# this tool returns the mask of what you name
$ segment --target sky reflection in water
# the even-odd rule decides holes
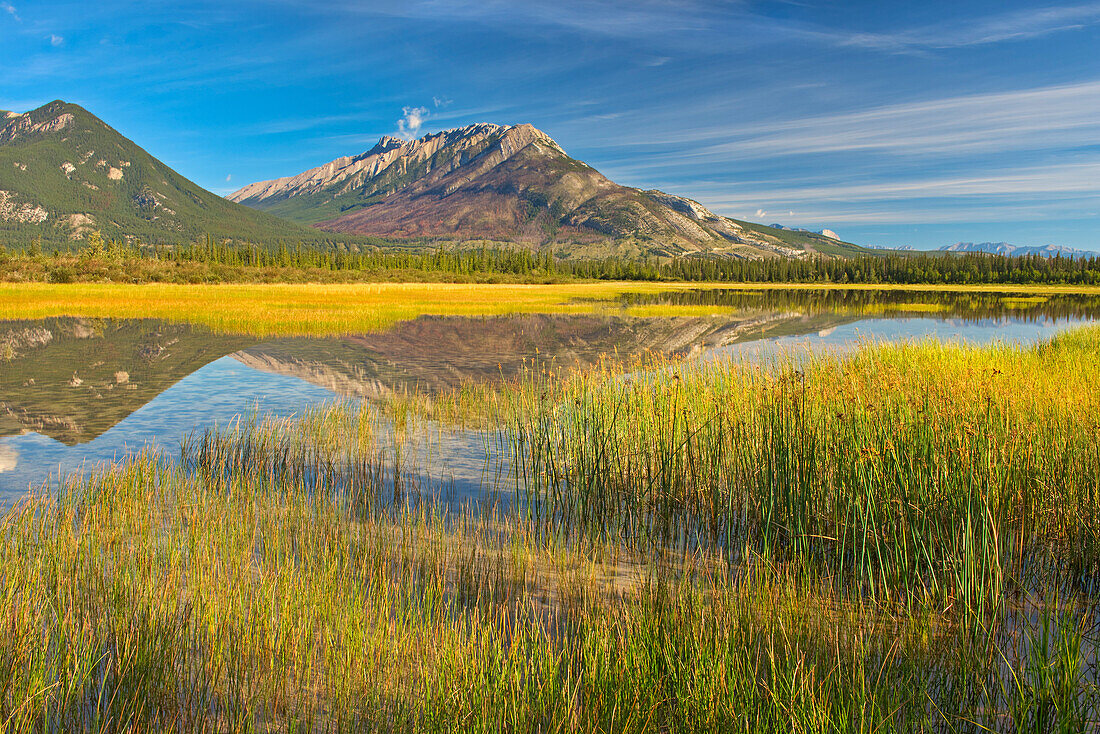
[[[174,458],[184,435],[253,414],[286,417],[327,401],[369,399],[396,390],[440,391],[473,379],[493,381],[516,373],[537,353],[564,366],[593,364],[616,350],[621,356],[653,351],[712,359],[758,359],[786,351],[847,351],[862,340],[956,340],[981,344],[998,340],[1030,344],[1100,317],[1100,302],[1092,297],[1058,296],[1043,300],[1005,299],[997,295],[800,291],[750,292],[731,290],[624,297],[623,306],[714,305],[714,315],[671,318],[635,318],[626,309],[593,316],[531,315],[487,318],[423,317],[387,332],[335,339],[284,338],[266,341],[206,334],[198,328],[157,323],[82,319],[0,322],[0,344],[11,358],[0,363],[0,447],[0,503],[7,504],[51,475],[64,474],[152,446]],[[458,489],[478,483],[484,459],[484,443],[475,435],[445,438],[433,451]]]

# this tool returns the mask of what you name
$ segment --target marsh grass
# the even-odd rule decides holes
[[[489,316],[526,313],[584,314],[613,312],[638,317],[696,317],[744,311],[744,300],[723,297],[730,284],[622,282],[608,281],[541,284],[400,283],[308,283],[230,284],[0,283],[0,319],[35,319],[63,316],[98,318],[153,318],[205,326],[216,332],[262,336],[312,335],[321,336],[356,334],[389,328],[398,322],[424,315]],[[948,296],[954,303],[970,295],[978,302],[994,294],[1018,294],[1025,299],[1055,296],[1094,296],[1100,293],[1100,286],[983,285],[965,286],[913,285],[739,284],[736,292],[760,294],[762,301],[788,309],[794,306],[814,314],[824,305],[831,311],[872,316],[886,307],[875,302],[874,293],[922,294],[933,304]],[[942,311],[940,305],[908,304],[893,311]]]
[[[8,731],[802,731],[1081,731],[1099,726],[1097,577],[1100,565],[1100,397],[1093,382],[1100,359],[1100,329],[1075,331],[1038,346],[867,345],[846,357],[790,355],[761,364],[683,362],[650,356],[623,374],[619,366],[574,374],[541,367],[493,391],[472,386],[443,397],[415,396],[383,406],[336,405],[289,421],[248,421],[189,437],[177,463],[147,453],[51,493],[34,494],[5,514],[0,527],[0,587],[6,614],[0,650],[0,720]],[[485,468],[474,492],[457,497],[442,439],[446,420],[480,428]]]
[[[545,285],[428,283],[183,285],[165,284],[122,285],[114,284],[79,284],[57,285],[30,283],[26,284],[0,284],[0,317],[25,319],[67,315],[103,318],[153,318],[204,325],[216,332],[264,336],[287,335],[340,335],[388,329],[398,322],[426,315],[488,316],[523,313],[587,314],[608,310],[611,300],[626,291],[655,292],[687,288],[684,284],[578,283]],[[665,310],[675,316],[676,307]]]

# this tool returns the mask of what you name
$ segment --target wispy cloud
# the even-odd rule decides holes
[[[798,221],[807,225],[995,222],[1071,218],[1100,208],[1100,80],[988,94],[964,95],[755,124],[676,130],[663,135],[620,136],[621,164],[601,167],[614,178],[630,180],[637,185],[669,188],[696,198],[717,212],[764,220],[767,212],[797,209]],[[685,177],[685,164],[721,175],[721,180],[707,181],[704,173]],[[721,172],[755,170],[762,175],[727,178]]]
[[[429,110],[425,107],[411,107],[407,106],[403,108],[403,117],[397,121],[398,130],[400,135],[405,138],[410,140],[416,137],[424,122],[429,115]]]
[[[845,34],[825,31],[820,33],[821,38],[830,38],[839,45],[898,52],[929,49],[946,49],[1032,39],[1100,24],[1100,2],[1079,5],[1032,8],[979,18],[964,22],[957,18],[935,25],[889,33],[857,33]]]
[[[826,180],[800,186],[776,187],[760,182],[744,182],[736,184],[714,183],[697,183],[695,193],[718,205],[745,205],[749,202],[869,202],[926,199],[959,199],[965,197],[988,197],[1005,196],[1053,199],[1079,195],[1100,197],[1100,156],[1096,160],[1026,167],[1004,172],[990,171],[968,176],[935,176],[845,185]]]
[[[586,0],[528,0],[519,4],[511,0],[408,0],[402,3],[373,3],[356,0],[336,0],[323,4],[305,3],[301,0],[268,0],[281,5],[291,5],[314,12],[364,15],[431,22],[463,22],[487,25],[506,25],[511,32],[533,29],[557,28],[583,34],[622,38],[659,40],[664,45],[686,39],[698,40],[700,34],[724,35],[737,31],[740,46],[759,43],[788,44],[794,39],[832,46],[869,49],[893,53],[911,53],[1025,40],[1100,24],[1100,2],[1024,9],[979,16],[945,18],[941,23],[887,31],[850,30],[840,25],[827,25],[770,13],[739,0],[607,0],[596,3]],[[721,52],[723,46],[695,43],[692,47],[697,51]],[[662,65],[669,57],[656,54],[653,65]]]
[[[56,34],[50,34],[49,39],[51,45],[55,47],[59,47],[64,44],[64,37]]]
[[[771,121],[765,124],[716,126],[619,138],[608,143],[623,145],[691,145],[690,149],[650,158],[656,167],[685,157],[743,159],[866,151],[897,156],[944,156],[1100,145],[1100,80],[1080,83],[985,94],[956,96],[884,106],[851,112]]]
[[[318,115],[310,117],[294,117],[258,122],[248,127],[248,131],[264,135],[279,135],[289,133],[298,133],[334,125],[373,119],[375,114],[367,112],[346,113],[323,115]]]
[[[730,216],[758,221],[780,217],[787,226],[799,226],[815,229],[825,227],[836,230],[853,225],[916,226],[937,225],[1001,224],[1017,222],[1049,222],[1053,225],[1060,219],[1080,218],[1082,214],[1077,202],[1053,205],[1045,203],[1033,204],[972,204],[966,206],[946,206],[935,204],[899,207],[856,206],[850,207],[800,208],[795,214],[778,217],[753,217],[750,210],[728,212]],[[702,200],[703,205],[711,207],[709,202]]]
[[[716,212],[761,221],[777,217],[786,223],[817,227],[838,224],[911,224],[1025,221],[1077,218],[1100,207],[1100,158],[998,171],[986,171],[967,176],[932,176],[899,178],[847,185],[824,178],[797,186],[777,187],[766,182],[745,181],[734,184],[714,182],[685,183],[685,191]],[[787,215],[768,214],[792,208]]]
[[[1007,0],[1002,4],[932,0],[919,7],[901,0],[859,3],[727,0],[378,0],[247,0],[239,4],[200,0],[152,4],[137,15],[125,0],[51,0],[48,14],[25,0],[0,0],[0,88],[11,101],[0,108],[29,109],[35,94],[75,97],[205,185],[227,187],[287,174],[369,148],[383,132],[409,137],[477,121],[537,124],[573,153],[622,183],[694,196],[723,213],[840,229],[840,222],[990,221],[1100,212],[1100,170],[1100,72],[1087,62],[1100,22],[1100,0]]]
[[[519,4],[513,0],[409,0],[405,2],[380,4],[343,0],[310,6],[321,12],[348,12],[437,22],[460,21],[507,24],[512,29],[526,27],[532,28],[561,27],[587,34],[626,37],[657,36],[680,31],[696,31],[708,29],[731,17],[744,15],[744,3],[728,0],[707,3],[700,0],[613,0],[595,3],[588,0],[527,0]],[[275,0],[284,4],[302,6],[301,0]]]

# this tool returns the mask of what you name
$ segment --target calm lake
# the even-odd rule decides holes
[[[185,435],[254,414],[288,416],[325,401],[377,399],[395,391],[439,392],[472,381],[497,381],[511,377],[536,360],[567,368],[648,352],[705,359],[761,359],[783,350],[845,350],[865,339],[892,341],[930,338],[981,343],[996,341],[1031,343],[1100,318],[1100,297],[1077,295],[1026,297],[1010,294],[819,290],[749,290],[727,289],[624,296],[619,303],[589,315],[536,314],[496,317],[423,316],[383,332],[328,338],[289,337],[270,339],[212,333],[202,327],[150,320],[67,318],[0,322],[0,503],[5,505],[49,479],[150,447],[174,457]],[[477,473],[478,441],[459,440],[442,448],[452,469]],[[661,308],[695,306],[695,316],[662,317]]]

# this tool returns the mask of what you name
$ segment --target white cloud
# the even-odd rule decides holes
[[[1083,218],[1080,209],[1070,207],[1032,206],[1021,206],[1017,204],[964,207],[920,206],[899,208],[877,207],[825,208],[800,211],[795,218],[784,221],[787,226],[820,228],[824,226],[837,231],[846,226],[871,225],[918,225],[945,224],[964,225],[980,223],[1032,222],[1045,221],[1055,223],[1061,220]],[[735,210],[728,212],[729,216],[753,221],[753,217],[744,215]]]
[[[227,174],[225,180],[227,183],[231,181],[232,176],[231,174]]]
[[[61,46],[64,42],[64,37],[54,34],[49,35],[49,40],[52,46],[57,47]]]
[[[774,209],[796,202],[800,205],[799,213],[788,211],[787,218],[802,225],[828,223],[951,223],[1075,219],[1100,209],[1100,163],[1100,159],[955,176],[914,178],[845,185],[829,180],[782,188],[768,187],[766,183],[746,181],[730,184],[707,182],[682,184],[683,189],[713,211],[738,216],[756,209],[755,218],[759,220],[775,216]]]
[[[1073,84],[950,97],[882,106],[836,114],[770,121],[765,124],[700,128],[663,135],[648,132],[644,138],[617,137],[609,144],[667,146],[673,144],[692,144],[692,149],[648,158],[658,168],[690,156],[711,159],[757,159],[781,156],[865,151],[904,156],[956,156],[960,154],[1003,153],[1100,145],[1100,80]]]
[[[678,32],[699,32],[731,18],[751,17],[742,10],[724,3],[718,9],[711,3],[698,0],[613,0],[596,3],[586,0],[528,0],[518,3],[513,0],[409,0],[399,3],[370,3],[359,0],[334,0],[327,3],[308,3],[322,12],[349,12],[409,19],[429,19],[434,22],[459,21],[506,25],[510,29],[543,29],[549,26],[559,26],[581,33],[621,37],[652,37]],[[301,4],[299,0],[281,0],[293,4]]]
[[[429,110],[424,107],[409,107],[407,106],[403,108],[403,117],[397,123],[399,132],[401,136],[407,139],[412,139],[416,137],[423,123],[429,115]]]
[[[433,96],[433,103],[435,108],[445,108],[449,106],[453,103],[453,100],[445,97]]]
[[[21,22],[21,19],[15,7],[9,3],[5,2],[0,2],[0,10],[6,11],[8,13],[18,22]]]
[[[770,200],[855,202],[860,201],[892,201],[914,199],[933,199],[969,197],[1024,196],[1031,198],[1059,198],[1065,196],[1100,196],[1100,159],[1089,161],[1017,168],[1007,172],[989,172],[963,176],[950,176],[881,181],[847,185],[824,181],[819,185],[766,189],[756,186],[741,185],[744,196],[728,199],[732,202],[749,198]],[[726,194],[731,194],[730,187],[723,187]]]
[[[957,18],[947,23],[892,33],[867,33],[841,34],[823,33],[824,38],[831,36],[838,45],[897,52],[931,49],[957,48],[1032,39],[1063,31],[1080,29],[1100,23],[1100,3],[1094,2],[1073,6],[1032,8],[961,22]]]
[[[1100,23],[1100,4],[1094,0],[1074,5],[1032,8],[982,16],[966,15],[966,3],[940,23],[883,32],[857,32],[844,27],[815,26],[793,19],[756,11],[744,0],[717,2],[711,0],[528,0],[518,3],[513,0],[406,0],[400,3],[380,3],[357,0],[331,0],[325,3],[306,3],[301,0],[267,0],[274,3],[304,6],[318,13],[348,13],[439,22],[467,22],[505,26],[510,32],[533,30],[540,33],[552,25],[572,32],[621,38],[659,39],[661,46],[689,44],[691,49],[699,50],[700,37],[725,38],[736,32],[740,46],[763,40],[787,45],[794,39],[843,48],[861,48],[892,53],[925,53],[932,50],[966,47],[1039,38],[1064,31],[1082,29]],[[661,64],[667,59],[655,56]]]

